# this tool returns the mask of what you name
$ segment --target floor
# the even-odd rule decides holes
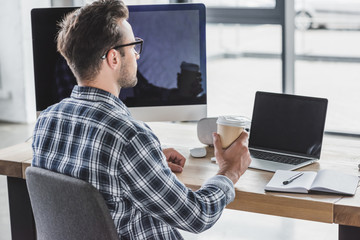
[[[313,240],[333,240],[337,239],[338,231],[337,225],[285,218],[239,211],[229,210],[226,209],[217,223],[210,229],[202,233],[197,235],[185,232],[181,232],[186,240],[213,240],[223,239],[230,240],[234,239],[251,240],[262,240],[266,239],[281,240],[301,240],[306,239]],[[25,141],[31,136],[33,125],[0,123],[0,148],[2,148]],[[0,240],[10,240],[11,238],[9,213],[7,193],[7,188],[6,177],[0,175]]]

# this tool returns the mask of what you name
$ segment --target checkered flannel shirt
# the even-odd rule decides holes
[[[232,183],[226,176],[215,176],[211,178],[197,191],[190,190],[180,182],[168,167],[158,139],[147,125],[133,119],[125,105],[116,97],[105,91],[95,88],[75,86],[70,97],[50,107],[41,113],[35,126],[33,142],[34,157],[32,165],[75,177],[89,182],[98,189],[105,199],[120,238],[125,239],[183,239],[177,229],[198,233],[210,228],[220,216],[225,206],[234,199],[234,188]]]

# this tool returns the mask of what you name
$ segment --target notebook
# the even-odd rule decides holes
[[[327,108],[328,99],[293,95],[264,92],[256,92],[249,138],[249,148],[252,159],[252,164],[248,167],[252,168],[275,172],[277,170],[293,170],[313,163],[320,158]]]
[[[323,169],[317,172],[310,171],[298,172],[291,171],[277,170],[270,181],[265,187],[266,191],[288,192],[299,193],[306,193],[323,192],[336,194],[349,195],[355,195],[358,185],[359,181],[359,177],[355,175],[343,173],[337,170],[333,169]],[[292,181],[286,184],[286,180],[290,179],[295,176],[299,176]]]

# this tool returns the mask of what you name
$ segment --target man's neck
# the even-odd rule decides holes
[[[120,92],[120,88],[116,82],[117,81],[112,81],[111,79],[107,78],[100,78],[100,76],[98,76],[98,77],[90,81],[86,80],[79,81],[79,86],[83,86],[92,87],[96,88],[101,89],[110,93],[117,97],[119,96]]]

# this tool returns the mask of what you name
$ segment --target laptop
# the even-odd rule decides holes
[[[328,99],[320,98],[265,92],[256,92],[249,138],[249,150],[253,161],[249,167],[274,172],[277,170],[292,170],[297,169],[315,162],[320,158],[327,109]]]

